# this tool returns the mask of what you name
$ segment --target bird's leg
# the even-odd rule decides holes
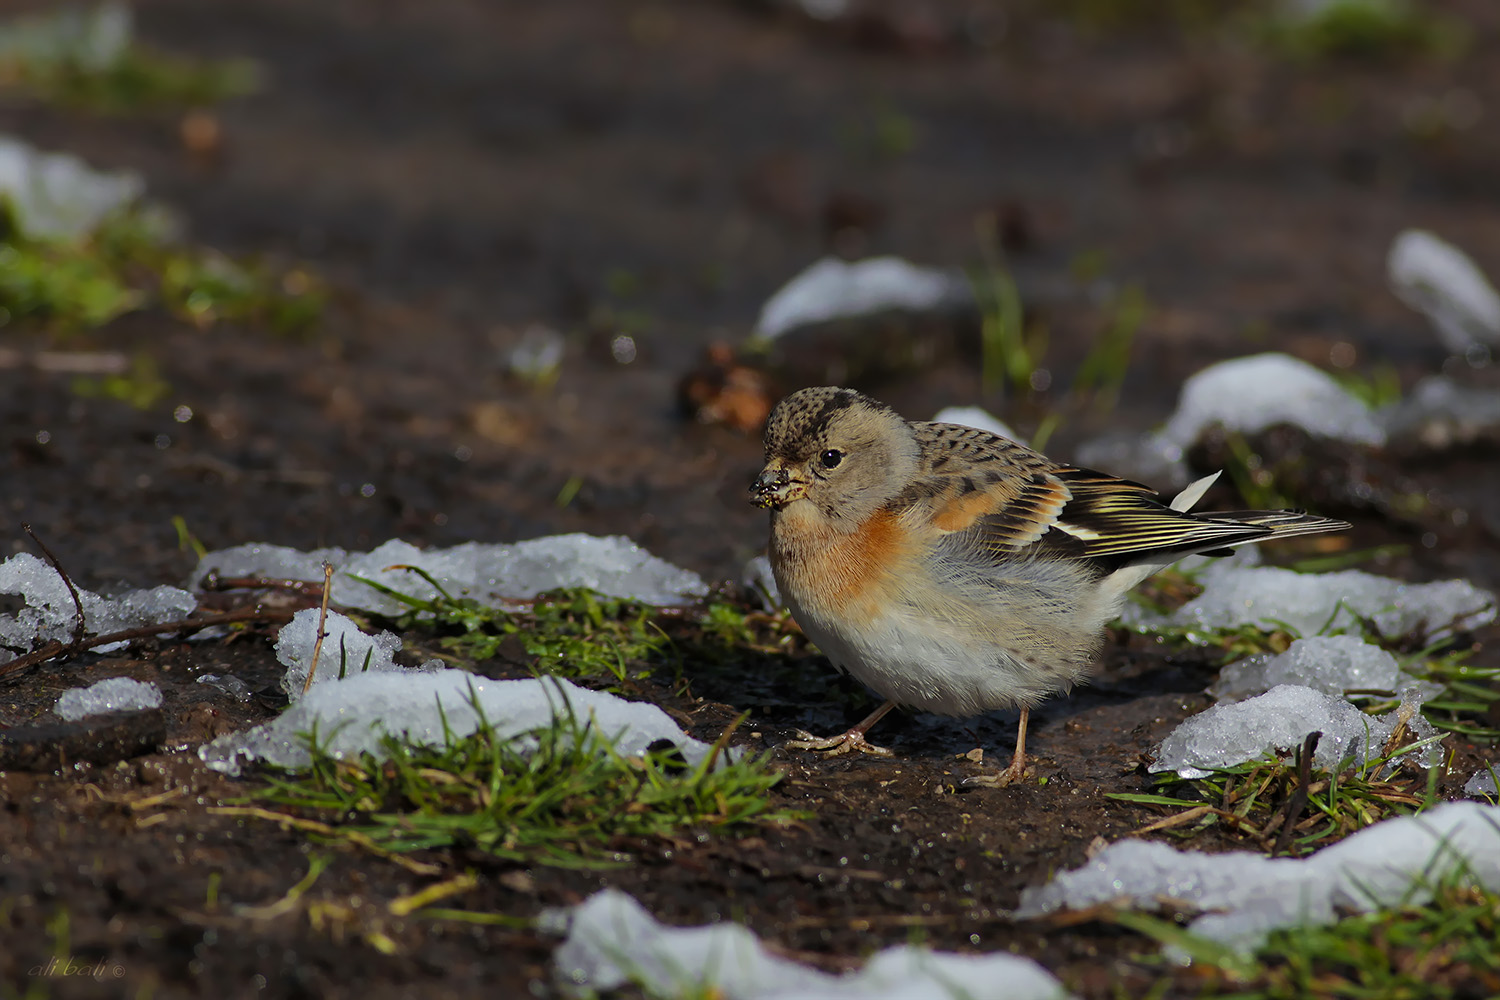
[[[889,749],[869,743],[865,736],[867,731],[896,706],[895,701],[886,701],[862,721],[839,736],[821,738],[799,729],[796,739],[782,744],[789,748],[821,751],[830,756],[837,756],[852,752],[856,752],[880,756],[894,756]]]
[[[1026,766],[1025,742],[1029,717],[1029,708],[1023,707],[1020,711],[1016,744],[1011,764],[1005,769],[997,773],[976,776],[965,779],[964,785],[991,787],[1003,787],[1011,784],[1024,777]]]

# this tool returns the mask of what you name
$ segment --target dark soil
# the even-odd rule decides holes
[[[67,375],[0,369],[12,523],[29,522],[79,584],[98,590],[182,582],[195,560],[177,544],[176,515],[211,549],[251,541],[367,549],[393,536],[436,546],[578,530],[623,535],[714,580],[734,579],[764,544],[764,515],[743,501],[760,456],[754,435],[681,417],[676,386],[712,343],[743,339],[767,295],[818,255],[891,253],[942,265],[977,261],[976,218],[995,212],[1028,304],[1049,323],[1053,385],[1066,386],[1103,313],[1068,273],[1078,257],[1103,255],[1107,279],[1140,283],[1153,305],[1115,411],[1075,414],[1048,450],[1060,455],[1100,429],[1145,429],[1171,411],[1180,381],[1213,360],[1275,348],[1317,363],[1392,364],[1407,387],[1445,365],[1438,339],[1384,288],[1384,254],[1401,228],[1433,228],[1499,276],[1500,10],[1480,1],[1437,4],[1473,26],[1465,56],[1295,62],[1159,14],[1100,27],[1037,3],[870,3],[827,25],[770,2],[152,1],[139,4],[141,34],[163,48],[202,56],[253,56],[269,71],[265,92],[218,109],[226,147],[212,163],[186,153],[173,114],[111,119],[12,100],[0,106],[0,131],[146,175],[149,193],[184,213],[197,240],[226,250],[308,262],[335,285],[334,302],[315,337],[292,341],[257,328],[196,329],[160,313],[139,314],[65,343],[12,327],[12,345],[149,353],[174,389],[151,411],[74,395]],[[270,694],[241,703],[194,678],[230,672],[269,692],[279,671],[263,627],[228,641],[150,641],[123,657],[74,656],[0,679],[0,875],[0,984],[62,996],[549,996],[551,942],[528,931],[390,916],[387,903],[434,880],[378,857],[310,845],[305,833],[212,810],[249,787],[203,768],[197,744],[275,714]],[[421,856],[448,875],[474,869],[481,885],[454,905],[523,916],[618,885],[670,923],[742,919],[781,951],[829,969],[851,968],[877,947],[917,939],[951,950],[1008,949],[1037,958],[1083,996],[1141,995],[1158,974],[1151,942],[1100,922],[1064,928],[1009,920],[1020,892],[1161,815],[1105,796],[1144,787],[1138,761],[1175,723],[1206,706],[1211,658],[1117,636],[1095,685],[1047,704],[1032,718],[1039,785],[965,791],[974,746],[1001,760],[1014,736],[1014,714],[976,720],[893,717],[874,734],[896,757],[823,761],[781,750],[779,803],[811,812],[804,825],[733,838],[621,845],[633,863],[599,872],[521,869],[462,851]],[[1459,575],[1500,587],[1500,467],[1493,442],[1371,455],[1281,439],[1264,447],[1304,473],[1298,500],[1356,522],[1348,547],[1407,544],[1373,569],[1417,580]],[[859,717],[858,692],[828,682],[826,661],[809,654],[774,684],[684,668],[689,695],[651,689],[709,740],[746,708],[745,742],[774,747],[796,726],[830,731]],[[869,369],[859,384],[919,418],[949,403],[982,403],[1028,431],[1051,398],[1006,399],[981,392],[969,319],[945,331],[954,348],[901,373]],[[161,711],[62,731],[48,711],[60,690],[120,674],[161,683]],[[533,321],[566,333],[569,348],[556,385],[535,389],[506,374],[506,354]],[[839,375],[836,357],[792,345],[769,376],[776,391]],[[1420,110],[1456,92],[1485,109],[1478,128],[1417,126]],[[333,859],[302,903],[276,908],[317,852]],[[1457,742],[1448,795],[1496,751]],[[104,978],[33,975],[58,952]],[[633,323],[637,360],[619,365],[609,347],[622,323]],[[1211,993],[1216,984],[1184,972],[1167,995]],[[1500,666],[1493,629],[1476,637],[1479,665]],[[1244,846],[1208,834],[1195,847]]]

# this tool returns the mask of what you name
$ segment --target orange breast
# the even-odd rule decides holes
[[[890,606],[892,590],[917,569],[915,541],[897,516],[887,511],[878,512],[852,532],[843,532],[831,527],[819,512],[788,509],[779,515],[773,535],[772,559],[784,584],[798,603],[814,614],[836,617],[854,625],[874,619]]]

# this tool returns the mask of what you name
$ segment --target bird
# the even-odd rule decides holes
[[[1049,459],[1024,445],[988,431],[956,424],[907,420],[888,405],[847,387],[821,386],[794,391],[774,406],[764,432],[764,467],[749,488],[750,503],[770,510],[769,561],[782,598],[804,633],[832,662],[885,700],[876,710],[842,735],[822,739],[803,732],[786,746],[837,753],[892,754],[865,739],[870,728],[897,706],[954,717],[969,717],[1000,708],[1020,709],[1012,763],[1001,772],[970,779],[970,783],[1003,787],[1026,775],[1026,734],[1030,710],[1044,698],[1086,681],[1095,668],[1107,624],[1118,616],[1129,589],[1187,554],[1226,555],[1239,545],[1349,528],[1346,522],[1290,510],[1189,513],[1218,474],[1198,480],[1169,502],[1141,483]]]

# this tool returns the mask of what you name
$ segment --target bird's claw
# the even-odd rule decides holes
[[[963,780],[962,784],[967,787],[978,787],[1001,788],[1021,781],[1026,775],[1027,770],[1024,763],[1013,762],[1010,766],[1001,771],[982,774],[968,777]]]
[[[868,742],[863,732],[857,729],[852,729],[840,735],[832,737],[819,737],[800,729],[796,733],[796,739],[785,742],[783,746],[787,748],[818,751],[829,757],[834,757],[852,753],[860,753],[876,756],[889,757],[894,755],[891,750]]]

